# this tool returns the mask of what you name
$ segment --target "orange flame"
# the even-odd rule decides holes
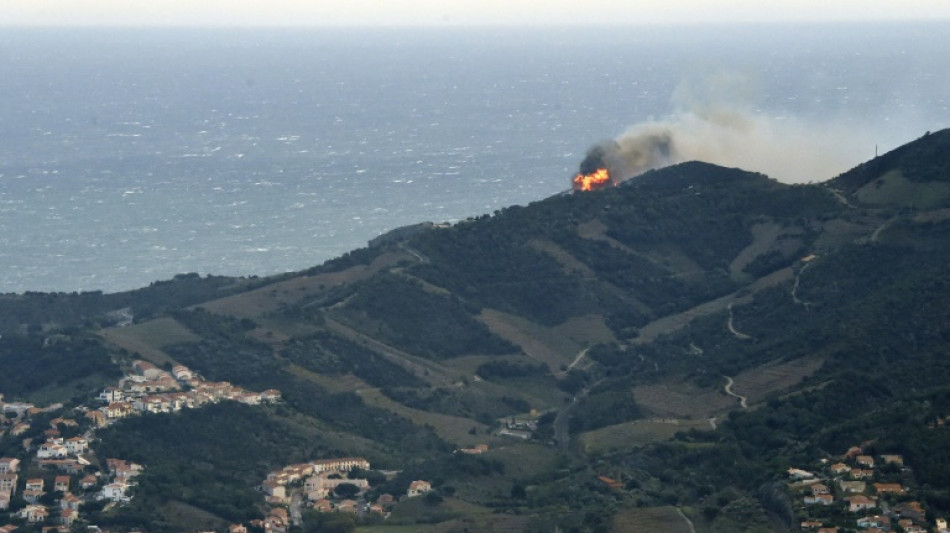
[[[599,189],[609,185],[611,182],[607,168],[601,168],[589,174],[578,174],[573,180],[573,187],[575,190],[588,191]]]

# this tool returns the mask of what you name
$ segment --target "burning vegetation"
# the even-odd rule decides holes
[[[573,189],[576,191],[589,191],[603,188],[612,184],[608,170],[605,168],[600,168],[589,174],[577,174],[573,179]]]
[[[574,191],[587,191],[596,190],[612,186],[650,170],[663,167],[679,160],[672,132],[658,126],[629,132],[616,140],[603,141],[590,149],[581,164],[577,175],[573,178],[572,187]]]
[[[573,178],[572,187],[574,191],[591,191],[614,185],[613,181],[605,161],[606,151],[603,146],[596,146],[588,152],[585,158],[581,163],[578,174]]]

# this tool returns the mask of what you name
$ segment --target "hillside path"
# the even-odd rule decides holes
[[[725,310],[729,305],[736,304],[742,305],[751,301],[754,294],[761,290],[770,288],[793,279],[795,273],[791,267],[787,267],[765,276],[755,281],[741,290],[703,303],[682,312],[658,318],[640,328],[640,335],[631,342],[635,344],[648,344],[661,335],[669,334],[684,327],[697,317],[705,316]]]
[[[794,303],[798,305],[802,305],[808,309],[809,304],[799,299],[797,295],[797,292],[800,285],[800,279],[805,270],[813,263],[809,262],[804,264],[802,268],[797,272],[793,286],[791,291],[791,295]]]
[[[565,374],[577,365],[586,355],[590,349],[589,347],[580,351],[572,362],[566,367]]]
[[[725,376],[727,382],[724,387],[724,391],[726,394],[739,399],[740,405],[743,409],[748,409],[747,398],[732,391],[734,383],[733,377]]]
[[[900,219],[900,216],[896,215],[895,216],[887,220],[882,223],[874,230],[869,239],[871,243],[878,242],[881,233],[885,230],[891,226]]]
[[[676,510],[679,515],[686,521],[688,529],[689,529],[690,533],[695,533],[695,528],[693,522],[685,514],[680,507],[677,507]]]
[[[733,304],[729,303],[727,307],[729,312],[729,316],[727,325],[730,332],[737,338],[741,340],[749,340],[753,338],[746,334],[740,332],[734,327],[733,312]]]
[[[842,204],[849,208],[855,209],[856,207],[855,205],[851,204],[849,200],[839,191],[835,189],[829,187],[826,189],[831,192],[837,201]]]

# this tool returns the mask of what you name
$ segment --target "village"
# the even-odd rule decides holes
[[[225,401],[235,401],[250,405],[278,402],[282,397],[278,390],[252,392],[225,382],[207,382],[184,366],[176,365],[168,372],[146,361],[136,360],[131,364],[130,371],[114,386],[106,387],[96,398],[103,405],[78,407],[71,411],[82,417],[52,416],[64,410],[62,403],[40,407],[24,402],[6,402],[0,393],[0,437],[25,437],[21,440],[22,450],[18,457],[0,457],[0,533],[10,533],[25,524],[40,525],[43,531],[65,532],[82,517],[83,506],[106,510],[111,506],[131,501],[135,478],[145,470],[146,466],[117,458],[98,458],[89,447],[96,429],[107,427],[122,418],[149,413],[170,413]],[[49,423],[40,431],[32,425],[42,416]],[[97,526],[89,526],[89,531],[98,531]]]
[[[866,451],[872,444],[851,447],[840,457],[820,459],[816,468],[809,470],[792,467],[788,469],[789,487],[798,516],[802,517],[800,530],[818,533],[839,533],[857,531],[868,533],[902,532],[907,533],[948,533],[947,519],[937,517],[932,520],[915,494],[913,473],[899,454],[873,454]]]
[[[305,463],[290,465],[269,473],[258,489],[264,493],[270,510],[266,519],[250,524],[269,532],[284,533],[289,525],[299,525],[302,509],[312,509],[318,512],[343,512],[363,516],[373,512],[383,518],[388,517],[390,510],[400,499],[389,493],[379,494],[373,502],[367,502],[365,497],[371,481],[362,476],[372,469],[367,459],[357,457],[319,460]],[[433,490],[432,483],[422,480],[416,480],[411,483],[402,499],[421,496]],[[464,451],[461,453],[481,453],[482,447],[476,451]],[[391,476],[396,472],[388,472],[383,475]]]

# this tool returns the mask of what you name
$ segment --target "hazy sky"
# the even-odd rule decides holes
[[[665,24],[710,22],[817,21],[924,19],[950,19],[950,1],[942,0],[551,0],[544,1],[530,0],[0,0],[0,25],[123,25],[254,26],[287,25],[310,26],[331,25],[487,25]]]

